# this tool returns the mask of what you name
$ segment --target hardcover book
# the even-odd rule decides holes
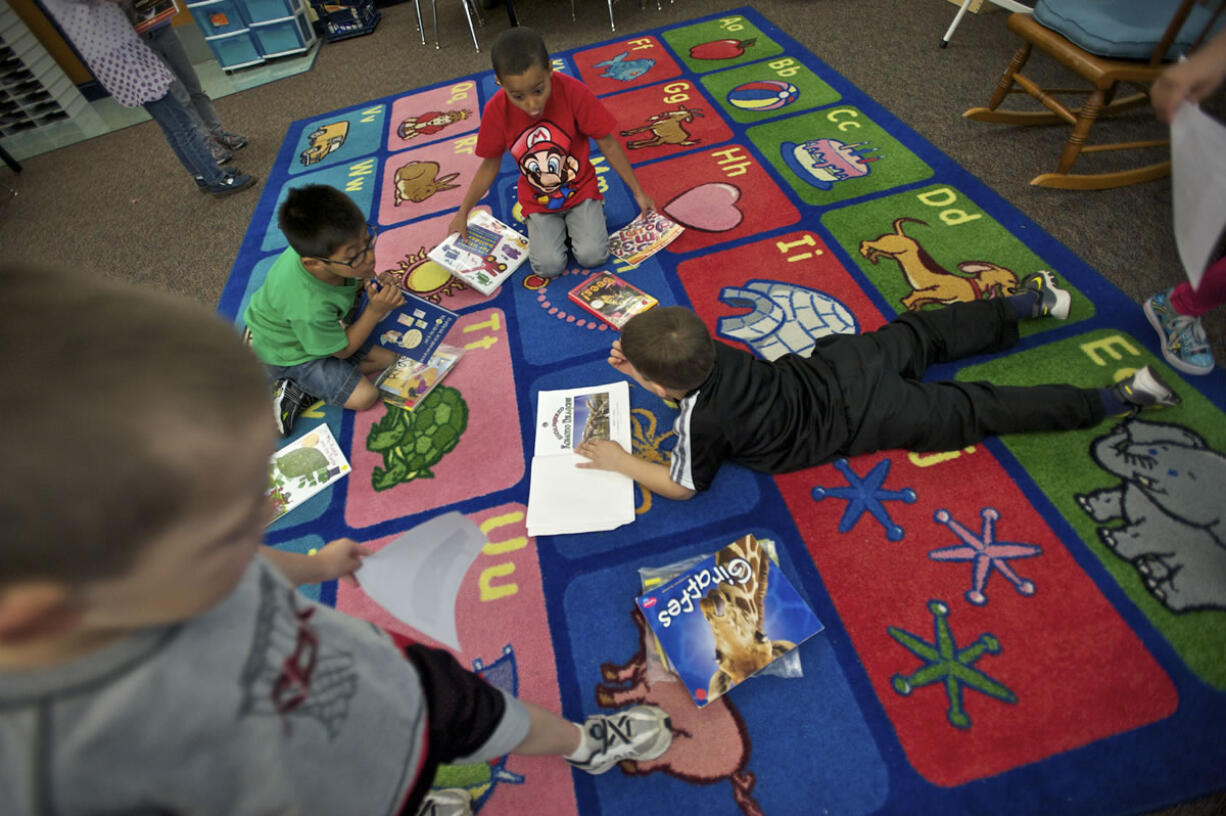
[[[266,493],[272,500],[275,510],[274,521],[348,474],[351,468],[327,424],[322,424],[275,452],[270,460],[269,483]]]
[[[747,535],[707,557],[669,581],[638,596],[636,602],[672,666],[698,706],[703,707],[825,628],[779,568],[772,563],[766,550],[753,535]]]
[[[619,331],[630,318],[657,305],[659,301],[611,272],[603,271],[590,276],[569,292],[569,298],[578,305]]]
[[[447,374],[464,353],[462,348],[443,344],[438,346],[430,360],[424,363],[405,356],[400,357],[380,374],[374,383],[381,397],[386,402],[412,411]]]
[[[457,232],[450,235],[428,253],[428,257],[445,268],[456,278],[485,295],[492,295],[527,258],[528,238],[482,209],[470,212],[467,228],[463,238]]]
[[[400,355],[422,363],[429,361],[458,317],[456,313],[409,293],[404,293],[405,303],[379,322],[375,328],[375,332],[381,345]]]

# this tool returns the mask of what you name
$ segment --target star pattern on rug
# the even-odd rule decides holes
[[[1004,702],[1017,703],[1017,697],[1011,690],[973,665],[985,652],[995,654],[1002,650],[999,641],[989,633],[983,633],[969,647],[958,649],[947,619],[949,609],[942,601],[932,600],[927,605],[934,618],[934,643],[929,643],[899,627],[889,626],[887,631],[898,643],[924,661],[923,665],[910,675],[896,674],[891,678],[891,684],[898,694],[908,697],[914,689],[937,682],[944,684],[949,703],[946,719],[955,727],[965,729],[970,727],[972,721],[963,708],[962,687],[967,687]]]
[[[1029,557],[1041,554],[1042,550],[1037,545],[995,540],[995,524],[1000,518],[1000,513],[995,508],[985,507],[980,511],[983,523],[978,537],[954,519],[946,509],[937,510],[933,517],[935,521],[948,527],[964,544],[930,551],[928,556],[935,561],[970,561],[973,565],[972,588],[965,593],[967,600],[978,607],[984,605],[989,601],[983,591],[993,568],[1011,582],[1019,593],[1025,596],[1033,595],[1037,591],[1034,583],[1017,575],[1008,562],[1012,559]]]
[[[898,490],[886,490],[881,487],[888,475],[892,462],[889,458],[883,459],[862,478],[852,469],[847,459],[843,458],[833,462],[834,467],[842,473],[849,485],[832,487],[814,486],[811,493],[813,499],[818,502],[828,497],[844,499],[848,502],[838,528],[839,533],[846,533],[854,528],[863,514],[868,511],[883,527],[889,541],[900,541],[905,533],[904,529],[893,521],[884,505],[883,501],[902,501],[909,504],[917,500],[917,493],[909,487]]]

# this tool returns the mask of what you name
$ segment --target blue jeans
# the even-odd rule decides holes
[[[313,359],[293,366],[281,366],[266,364],[266,368],[272,380],[291,379],[301,390],[330,404],[341,406],[348,400],[363,376],[358,366],[376,343],[373,334],[364,344],[348,358],[325,357]]]
[[[161,128],[168,143],[181,163],[194,178],[201,179],[207,184],[218,184],[227,176],[217,165],[196,127],[193,117],[176,97],[169,90],[162,98],[143,104],[145,108]]]

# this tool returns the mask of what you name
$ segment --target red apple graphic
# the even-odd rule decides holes
[[[708,60],[720,60],[736,58],[744,54],[745,50],[755,44],[755,39],[742,40],[730,39],[722,39],[704,43],[691,47],[689,53],[692,58]]]

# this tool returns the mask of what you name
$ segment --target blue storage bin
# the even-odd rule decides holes
[[[222,68],[230,68],[248,64],[253,64],[263,62],[262,56],[249,32],[244,32],[228,36],[207,40]]]
[[[281,22],[252,26],[251,30],[257,41],[260,53],[266,57],[276,56],[284,53],[302,50],[312,35],[307,26],[304,14]]]
[[[188,5],[188,9],[206,38],[240,31],[247,27],[247,23],[238,5],[232,0],[211,0],[211,2]]]
[[[297,8],[292,0],[244,0],[242,6],[246,14],[249,23],[258,23],[279,20],[293,15]]]

